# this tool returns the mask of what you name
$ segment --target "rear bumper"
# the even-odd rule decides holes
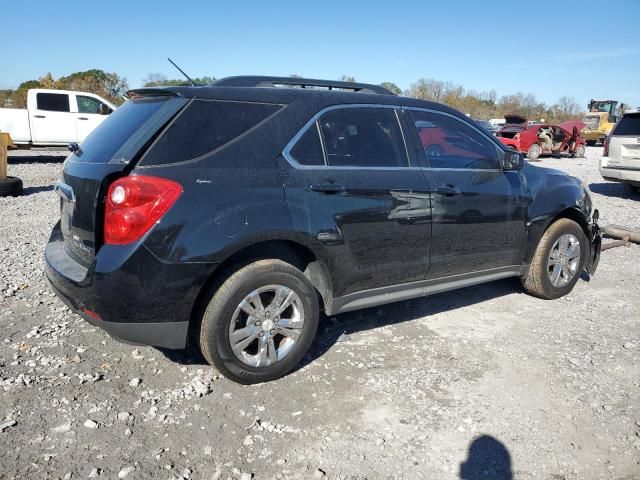
[[[177,349],[186,347],[190,316],[198,294],[205,281],[211,268],[211,264],[173,264],[161,262],[143,246],[103,246],[90,266],[86,269],[65,253],[59,225],[55,226],[45,250],[45,273],[56,294],[76,313],[90,323],[106,331],[114,337],[125,342]]]
[[[607,180],[626,182],[631,183],[637,186],[640,186],[640,169],[628,168],[617,168],[613,166],[604,166],[601,164],[600,168],[600,172],[603,178]]]

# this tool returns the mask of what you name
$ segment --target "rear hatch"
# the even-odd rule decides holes
[[[144,90],[134,94],[133,98],[118,108],[87,137],[78,150],[68,157],[64,165],[61,180],[55,187],[61,199],[61,227],[66,253],[83,266],[89,266],[93,260],[102,236],[103,201],[107,186],[112,180],[128,173],[133,167],[142,153],[161,129],[189,100],[169,91],[159,90]]]
[[[640,112],[637,113],[625,114],[612,132],[609,145],[609,155],[608,166],[612,168],[622,168],[636,170],[640,170]]]
[[[527,129],[528,127],[528,123],[526,118],[520,115],[514,114],[508,114],[504,117],[506,122],[500,130],[496,134],[496,136],[506,138],[513,139],[515,135]]]

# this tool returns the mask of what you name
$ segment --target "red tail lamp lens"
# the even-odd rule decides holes
[[[104,242],[108,244],[121,245],[131,243],[143,237],[162,217],[173,205],[177,201],[183,190],[181,185],[175,182],[164,178],[138,175],[139,176],[128,176],[117,180],[110,185],[107,194],[104,228]]]

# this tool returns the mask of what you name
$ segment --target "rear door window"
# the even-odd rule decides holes
[[[628,114],[623,116],[619,123],[612,134],[618,136],[627,135],[640,136],[640,114],[634,114],[630,115]]]
[[[371,167],[408,167],[408,159],[406,149],[395,110],[388,108],[342,108],[326,112],[319,121],[328,166]]]
[[[222,147],[248,131],[281,109],[282,105],[231,101],[209,100],[194,100],[176,119],[151,149],[143,161],[147,165],[155,165],[175,163],[194,159],[210,153]]]
[[[497,146],[485,135],[463,122],[450,116],[432,112],[412,111],[411,113],[426,157],[431,168],[478,169],[500,169],[500,164]]]
[[[62,112],[70,112],[69,101],[69,94],[47,93],[36,93],[37,109],[40,110]]]
[[[314,122],[303,134],[291,150],[290,154],[296,162],[302,165],[317,166],[325,165],[325,161],[319,134],[317,123]]]

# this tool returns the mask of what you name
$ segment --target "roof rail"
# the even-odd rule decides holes
[[[329,90],[341,90],[355,92],[380,94],[389,95],[395,95],[393,92],[381,86],[370,84],[342,81],[335,81],[290,77],[252,76],[231,76],[216,81],[210,84],[214,86],[233,87],[280,87],[284,86],[288,87],[309,88],[325,88]]]

